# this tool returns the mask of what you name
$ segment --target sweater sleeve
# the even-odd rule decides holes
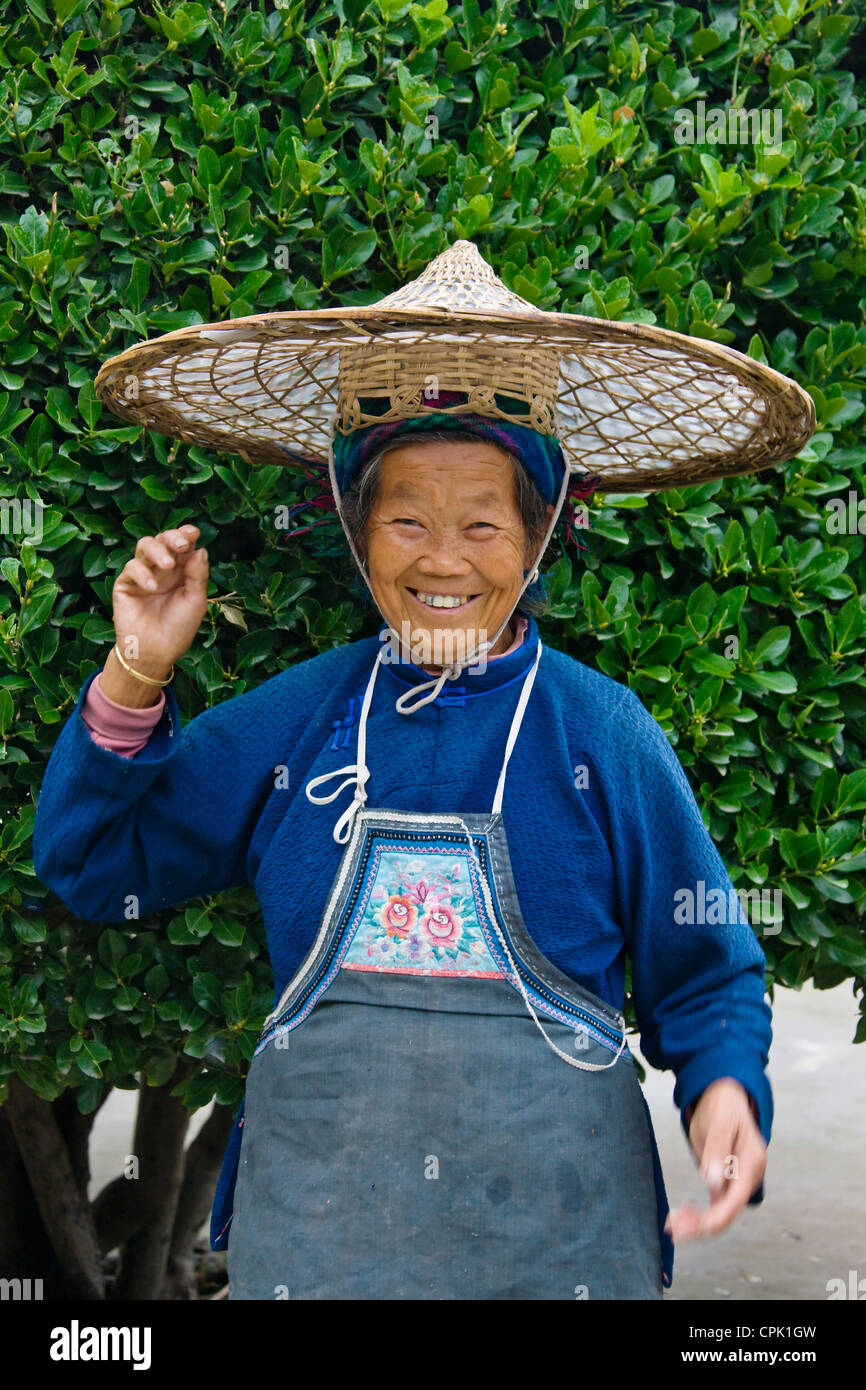
[[[89,730],[93,741],[103,747],[128,757],[132,757],[143,748],[161,716],[165,703],[164,689],[160,691],[158,699],[153,705],[141,708],[133,708],[121,705],[107,697],[101,689],[100,672],[89,685],[82,707],[82,717]]]
[[[274,748],[286,746],[287,730],[279,730],[282,741],[267,736],[275,711],[274,679],[203,712],[182,728],[178,706],[169,686],[164,688],[165,701],[160,718],[141,751],[128,757],[95,743],[81,713],[95,672],[82,687],[75,709],[60,731],[44,774],[35,817],[33,847],[35,873],[78,915],[95,922],[121,922],[247,882],[246,859],[249,842],[262,808],[274,785]],[[243,738],[243,757],[239,757],[239,738]]]
[[[765,1142],[769,1142],[773,1113],[772,1092],[765,1072],[772,1035],[770,1009],[764,998],[765,956],[702,817],[686,775],[662,728],[632,692],[621,708],[619,790],[615,804],[620,911],[632,964],[632,988],[643,1053],[654,1068],[676,1072],[674,1099],[687,1135],[687,1113],[711,1082],[727,1076],[740,1082],[753,1101],[753,1112]],[[750,1197],[753,1204],[763,1199],[763,1186]]]

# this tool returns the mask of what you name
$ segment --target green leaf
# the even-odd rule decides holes
[[[84,1036],[81,1040],[81,1047],[76,1056],[77,1066],[84,1075],[96,1078],[102,1077],[101,1064],[111,1058],[111,1051],[106,1045],[96,1040]]]
[[[139,480],[139,486],[149,496],[159,501],[172,501],[175,495],[175,489],[163,478],[158,475],[149,475]]]
[[[704,28],[696,31],[692,37],[691,44],[692,52],[699,57],[712,52],[721,45],[722,39],[712,28]]]
[[[790,628],[778,626],[771,629],[761,637],[750,656],[756,665],[766,661],[776,661],[788,651],[790,644]]]
[[[835,809],[837,814],[841,815],[856,810],[866,810],[866,769],[860,769],[852,773],[843,775],[839,782],[838,798]]]
[[[233,917],[222,915],[215,920],[212,930],[213,937],[222,945],[228,947],[236,947],[242,945],[246,937],[246,929],[243,923],[238,919]]]
[[[328,238],[323,244],[322,263],[323,284],[328,287],[335,281],[356,270],[369,259],[376,247],[377,239],[375,232],[369,230],[338,237],[335,242]]]
[[[85,420],[88,428],[92,430],[102,413],[102,406],[96,396],[93,381],[86,383],[78,392],[78,410]]]
[[[196,936],[201,937],[207,935],[211,928],[212,922],[208,909],[191,907],[186,910],[184,917],[188,930]]]
[[[736,668],[735,662],[717,653],[706,651],[700,651],[692,654],[691,662],[695,670],[711,675],[718,675],[726,677],[732,674]]]
[[[786,695],[795,693],[798,687],[795,676],[789,672],[754,671],[747,673],[743,673],[740,678],[743,688],[757,694],[762,690],[767,690]]]
[[[158,999],[169,986],[169,976],[163,964],[158,964],[149,969],[145,976],[145,990],[151,998]]]
[[[59,586],[47,580],[36,584],[29,597],[24,603],[18,625],[19,638],[40,627],[45,621],[50,613],[59,594]]]

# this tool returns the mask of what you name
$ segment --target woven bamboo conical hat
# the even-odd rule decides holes
[[[638,492],[699,483],[762,469],[794,457],[816,429],[815,407],[807,393],[788,377],[730,348],[660,328],[539,310],[506,288],[470,241],[458,241],[433,260],[418,278],[370,306],[268,313],[174,331],[131,348],[104,364],[96,379],[96,394],[120,417],[161,433],[241,454],[247,461],[292,465],[298,458],[328,460],[331,438],[371,423],[411,417],[440,392],[461,392],[466,402],[445,409],[506,418],[558,437],[570,469],[601,475],[600,491]],[[376,413],[366,414],[370,398],[376,398]]]

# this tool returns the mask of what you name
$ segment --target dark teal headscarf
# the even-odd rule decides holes
[[[465,395],[441,392],[436,398],[424,403],[426,413],[409,419],[386,422],[357,429],[348,435],[336,434],[333,441],[335,473],[341,495],[347,491],[363,466],[388,442],[397,437],[422,435],[430,431],[460,430],[496,444],[513,454],[519,459],[547,503],[556,503],[567,467],[560,444],[554,436],[542,434],[527,426],[511,423],[505,419],[493,419],[474,414],[456,414],[443,412],[439,407],[465,401]],[[525,412],[525,404],[495,397],[503,409],[516,406]],[[376,401],[363,401],[364,413],[375,413]]]

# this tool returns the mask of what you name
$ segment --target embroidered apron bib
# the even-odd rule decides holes
[[[355,798],[334,829],[345,848],[314,945],[264,1025],[248,1074],[227,1261],[231,1299],[661,1299],[662,1272],[650,1123],[620,1014],[565,975],[540,953],[524,926],[513,878],[501,810],[505,775],[541,655],[540,642],[514,715],[491,813],[412,813],[366,807],[366,721],[379,661],[374,664],[359,720],[357,765],[313,780],[306,789],[310,801],[328,802],[354,781]],[[312,787],[347,772],[353,775],[327,796],[314,796]]]

